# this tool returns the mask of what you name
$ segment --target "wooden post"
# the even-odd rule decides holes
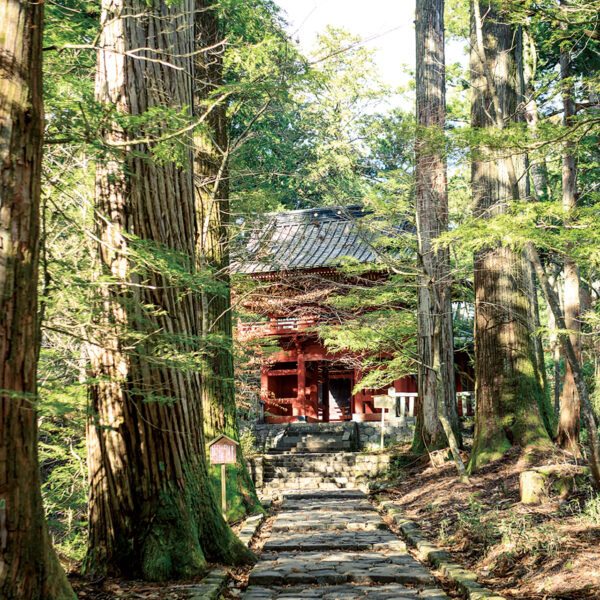
[[[226,495],[226,464],[222,462],[221,467],[221,485],[222,507],[222,513],[226,521],[227,502]]]
[[[221,500],[223,517],[226,519],[227,504],[226,491],[226,464],[235,464],[237,457],[237,447],[240,443],[222,434],[208,444],[210,455],[210,465],[221,464]]]
[[[268,367],[264,363],[261,367],[261,398],[266,404],[269,399],[269,384]]]
[[[297,396],[298,400],[297,405],[297,414],[307,415],[306,398],[306,368],[304,356],[298,350],[297,367],[298,365],[297,382]]]

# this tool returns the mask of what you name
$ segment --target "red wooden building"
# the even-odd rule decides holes
[[[336,268],[342,258],[350,257],[364,264],[368,276],[369,267],[379,260],[371,242],[372,230],[363,228],[360,219],[365,215],[362,207],[341,208],[325,208],[272,213],[268,222],[253,235],[246,247],[246,258],[234,265],[234,271],[246,274],[262,283],[267,291],[264,295],[264,319],[258,322],[238,323],[237,334],[241,340],[264,339],[277,343],[278,349],[275,353],[265,353],[262,359],[261,374],[261,397],[264,403],[266,423],[303,421],[318,422],[379,420],[381,411],[374,406],[373,395],[385,394],[388,390],[365,390],[355,394],[352,390],[361,377],[360,368],[352,365],[347,356],[332,354],[325,348],[314,327],[334,317],[319,307],[319,299],[328,293],[328,283],[342,277]],[[412,408],[417,392],[417,375],[395,380],[394,387],[406,409]],[[456,354],[462,373],[469,371],[467,355]],[[269,300],[285,293],[290,301],[282,308]],[[457,391],[469,388],[464,377],[457,373]]]

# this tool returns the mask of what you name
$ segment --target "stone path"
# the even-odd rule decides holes
[[[388,530],[381,518],[368,502],[364,493],[358,490],[313,491],[285,492],[281,509],[274,522],[271,535],[264,546],[261,558],[250,574],[249,585],[243,596],[245,600],[448,600],[447,596],[435,586],[434,578],[428,571],[407,553],[404,543]]]

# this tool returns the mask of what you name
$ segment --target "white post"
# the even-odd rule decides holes
[[[409,398],[409,417],[414,417],[414,397],[412,394]]]
[[[226,464],[222,462],[221,467],[221,489],[222,509],[223,517],[227,522],[227,517],[226,513],[227,509],[226,488]]]
[[[385,412],[386,408],[382,408],[381,417],[381,449],[385,448],[384,447],[384,432]]]

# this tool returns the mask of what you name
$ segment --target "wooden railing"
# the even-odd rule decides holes
[[[330,317],[323,317],[307,316],[309,317],[289,318],[276,318],[268,321],[256,322],[244,322],[238,321],[237,328],[237,334],[240,339],[251,339],[263,337],[287,335],[296,332],[312,328],[320,324],[335,322],[338,320]]]
[[[415,417],[415,405],[418,393],[396,392],[395,390],[393,394],[388,393],[396,398],[396,415],[391,415],[399,417]],[[457,392],[456,394],[458,417],[471,416],[474,414],[475,402],[474,392]]]

